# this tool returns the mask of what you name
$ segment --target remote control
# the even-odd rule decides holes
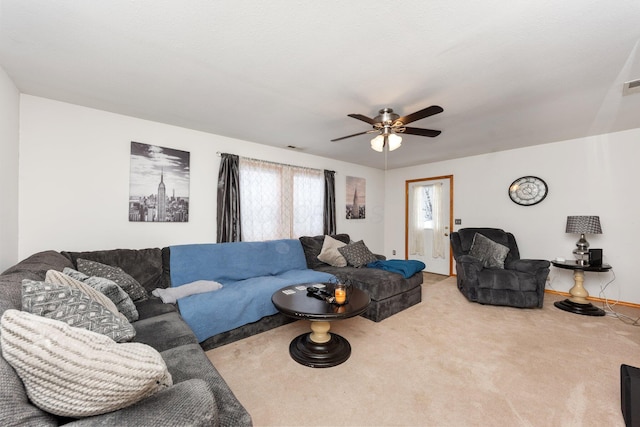
[[[335,298],[327,292],[314,287],[308,287],[307,289],[308,295],[312,296],[317,299],[322,300],[328,303],[332,303],[335,302]]]

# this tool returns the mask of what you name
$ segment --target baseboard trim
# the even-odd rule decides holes
[[[640,304],[621,301],[616,301],[615,304],[617,305],[635,308],[640,308]],[[567,292],[558,291],[549,289],[545,289],[545,293],[560,295],[561,296],[570,297],[571,295]],[[605,299],[596,297],[589,296],[587,299],[588,300],[596,302],[605,303],[606,301]]]

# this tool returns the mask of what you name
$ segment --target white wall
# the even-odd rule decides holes
[[[384,211],[384,171],[296,152],[143,120],[22,94],[20,108],[20,225],[19,254],[22,259],[34,252],[47,249],[76,251],[121,248],[161,247],[174,244],[216,242],[216,185],[220,159],[216,152],[225,152],[282,163],[336,171],[336,204],[339,232],[349,233],[353,239],[362,239],[374,252],[382,252],[384,248],[382,230]],[[130,141],[146,143],[190,152],[190,217],[188,223],[140,223],[128,221]],[[366,178],[368,218],[361,220],[344,220],[345,180],[346,175]]]
[[[640,128],[627,131],[441,162],[408,168],[387,171],[386,186],[385,253],[388,257],[393,249],[404,256],[404,180],[454,174],[454,218],[462,219],[462,225],[455,227],[498,227],[514,233],[523,258],[555,259],[556,257],[573,258],[572,251],[579,236],[565,233],[566,217],[570,215],[599,215],[604,234],[586,236],[592,248],[603,248],[605,261],[613,266],[616,278],[607,288],[604,295],[610,299],[640,303],[640,290],[635,269],[638,256],[635,246],[640,236],[640,199],[635,188],[640,180],[638,161],[640,154]],[[514,180],[525,175],[536,175],[546,181],[550,192],[542,204],[526,207],[516,205],[509,199],[507,189]],[[587,272],[584,286],[592,296],[599,296],[601,288],[612,278],[613,274]],[[568,292],[573,285],[571,271],[552,268],[550,286],[556,290]]]
[[[0,208],[0,273],[18,261],[18,158],[19,134],[19,92],[12,81],[0,66],[0,150],[1,154],[0,159]]]

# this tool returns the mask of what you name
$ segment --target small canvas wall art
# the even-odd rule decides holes
[[[346,219],[364,219],[366,212],[366,180],[362,178],[346,176]]]
[[[188,222],[189,210],[190,152],[131,141],[130,174],[129,222]]]

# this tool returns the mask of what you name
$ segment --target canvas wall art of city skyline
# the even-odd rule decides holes
[[[131,141],[130,171],[129,214],[129,222],[188,222],[189,212],[190,153],[186,151]]]

